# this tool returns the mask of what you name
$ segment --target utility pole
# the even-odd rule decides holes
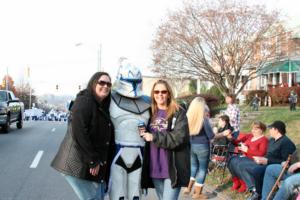
[[[6,87],[6,89],[7,91],[9,87],[8,86],[9,82],[8,81],[8,67],[6,67],[6,85],[5,83]]]
[[[98,72],[103,70],[102,67],[102,43],[101,43],[97,45],[97,64],[96,69]],[[75,46],[78,47],[86,44],[79,42],[81,43],[76,43]]]
[[[27,76],[29,84],[29,109],[31,109],[32,99],[32,90],[31,86],[30,73],[30,67],[27,67],[26,73],[27,71]]]
[[[101,61],[102,62],[101,58],[102,60],[101,55],[102,57],[101,53],[102,55],[102,45],[100,42],[98,52],[98,67],[97,71],[102,71],[102,66],[101,63],[102,65]]]

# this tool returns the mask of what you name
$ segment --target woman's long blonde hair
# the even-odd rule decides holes
[[[205,104],[206,106],[205,100],[201,97],[197,97],[193,99],[188,109],[187,114],[189,129],[190,135],[198,135],[203,126],[205,115]]]
[[[179,108],[179,106],[175,100],[172,90],[170,86],[167,81],[163,80],[157,80],[159,81],[155,82],[152,88],[151,93],[151,102],[152,118],[151,120],[155,118],[157,111],[158,113],[158,108],[154,98],[154,89],[157,84],[161,84],[165,86],[166,87],[168,92],[167,107],[167,119],[171,118],[171,117]]]

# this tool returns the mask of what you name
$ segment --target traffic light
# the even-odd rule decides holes
[[[81,85],[78,86],[79,90],[81,90]]]
[[[58,90],[58,83],[56,86],[56,90]]]

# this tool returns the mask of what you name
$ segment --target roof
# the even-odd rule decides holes
[[[285,61],[280,61],[272,63],[269,63],[265,65],[262,69],[258,70],[258,74],[262,75],[263,74],[277,73],[279,72],[283,73],[296,72],[300,72],[300,60],[283,60]]]

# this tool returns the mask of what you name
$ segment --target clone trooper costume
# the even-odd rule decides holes
[[[109,186],[109,196],[111,200],[136,200],[140,199],[141,193],[140,185],[141,181],[142,160],[142,152],[145,142],[139,135],[138,126],[139,123],[144,122],[146,125],[150,116],[149,112],[150,104],[150,99],[142,95],[142,76],[140,70],[125,60],[120,67],[115,84],[115,88],[112,92],[112,99],[110,109],[111,119],[115,128],[115,133],[116,153],[111,168],[111,174]]]

